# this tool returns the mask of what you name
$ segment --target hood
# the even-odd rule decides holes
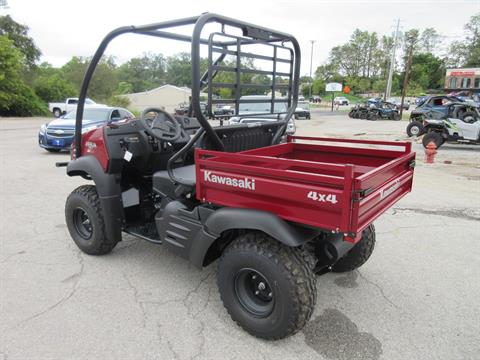
[[[65,129],[74,129],[75,127],[75,119],[63,119],[59,118],[52,121],[48,123],[47,127],[51,127]],[[101,121],[95,120],[83,120],[82,126],[83,128],[94,125],[99,125],[105,122]]]

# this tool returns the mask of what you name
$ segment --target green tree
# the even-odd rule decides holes
[[[56,102],[64,101],[68,97],[72,97],[78,95],[78,92],[72,84],[68,82],[64,79],[58,74],[54,74],[50,76],[41,76],[36,79],[34,83],[34,88],[35,92],[40,98],[46,102]]]
[[[116,69],[116,65],[112,57],[103,57],[97,66],[89,86],[88,96],[98,101],[105,101],[113,95],[118,86],[118,82]],[[86,70],[90,61],[90,58],[78,57],[74,57],[61,68],[65,80],[73,85],[78,92],[79,92]]]
[[[430,53],[421,53],[413,55],[412,62],[411,78],[417,83],[418,87],[425,89],[440,89],[443,87],[443,83],[445,71],[445,66],[443,60]]]
[[[191,61],[189,53],[181,53],[168,57],[166,63],[167,66],[166,83],[173,85],[180,86],[191,86]]]
[[[437,46],[440,42],[441,41],[441,37],[438,33],[434,28],[428,28],[424,29],[420,36],[419,41],[420,50],[423,52],[428,53],[434,53]]]
[[[35,44],[32,38],[28,36],[28,32],[29,28],[16,22],[8,15],[5,16],[0,16],[0,35],[4,35],[13,41],[14,45],[24,56],[23,62],[24,61],[28,68],[32,68],[40,57],[41,52]]]
[[[448,66],[455,67],[465,66],[466,67],[476,67],[480,66],[480,13],[472,16],[469,21],[464,27],[466,34],[464,41],[456,41],[451,44],[449,51],[449,55],[446,61]]]
[[[6,36],[0,34],[0,116],[27,116],[45,114],[47,110],[45,105],[40,100],[30,87],[26,85],[21,76],[25,59],[23,53],[15,46],[13,41]]]
[[[153,88],[158,87],[165,83],[166,60],[162,54],[156,54],[148,53],[138,58],[132,58],[126,63],[118,67],[117,72],[117,77],[120,82],[131,84],[131,92],[140,92],[152,89]]]

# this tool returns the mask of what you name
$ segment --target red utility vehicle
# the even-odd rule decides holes
[[[110,252],[126,233],[166,247],[201,268],[218,259],[217,281],[221,298],[232,319],[252,335],[268,339],[280,339],[300,330],[310,318],[316,302],[316,274],[328,271],[350,271],[362,265],[372,253],[375,241],[373,221],[409,191],[412,185],[414,158],[409,143],[286,136],[285,131],[297,105],[300,64],[300,50],[297,40],[291,35],[214,14],[207,14],[201,16],[136,27],[132,26],[114,30],[103,40],[87,70],[80,95],[72,160],[58,166],[67,166],[67,174],[93,180],[94,185],[83,185],[73,191],[67,199],[65,211],[68,229],[77,246],[87,254],[100,255]],[[146,108],[139,119],[110,124],[82,135],[81,124],[87,90],[96,66],[109,42],[124,32],[191,42],[192,96],[188,115],[174,116],[158,108]],[[206,117],[213,116],[213,105],[234,104],[234,116],[249,118],[239,125],[212,127]],[[239,104],[268,102],[270,111],[255,114],[239,115]],[[207,115],[200,105],[200,92],[205,87],[208,94]],[[207,71],[200,76],[201,47],[207,55]],[[269,100],[243,96],[253,92],[271,92]],[[192,37],[167,30],[193,26]],[[221,88],[229,90],[232,96],[228,100],[213,96]],[[232,74],[221,78],[234,79],[232,83],[215,82],[216,76],[221,72]],[[271,82],[254,83],[252,75],[268,76]],[[262,68],[246,67],[253,61],[262,61]],[[276,99],[276,91],[283,91],[287,95]],[[287,106],[274,106],[284,101]]]

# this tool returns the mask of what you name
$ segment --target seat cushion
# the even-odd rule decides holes
[[[175,185],[170,178],[168,171],[164,170],[153,173],[153,187],[156,192],[168,197],[172,198],[176,198],[175,189],[178,185]],[[179,167],[172,170],[175,178],[182,182],[182,184],[187,184],[192,187],[194,187],[196,183],[195,165],[189,165],[187,166]]]

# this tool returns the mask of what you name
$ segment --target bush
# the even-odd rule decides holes
[[[126,108],[130,105],[130,103],[129,99],[123,96],[117,95],[111,95],[107,100],[107,104],[110,106],[114,106]]]

